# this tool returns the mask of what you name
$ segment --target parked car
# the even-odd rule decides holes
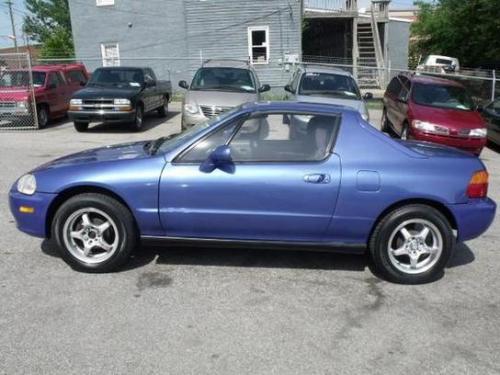
[[[424,59],[422,63],[417,66],[417,72],[426,72],[442,74],[459,72],[460,68],[460,64],[458,59],[453,57],[444,56],[438,55],[429,55]]]
[[[39,128],[45,128],[50,120],[66,116],[71,96],[87,82],[89,76],[83,64],[69,64],[67,65],[51,65],[33,66],[32,71],[32,81]],[[9,118],[15,121],[33,117],[33,111],[34,107],[32,97],[30,83],[30,75],[28,69],[8,69],[0,73],[0,115],[4,118]]]
[[[142,130],[144,114],[156,110],[161,117],[166,117],[168,112],[168,105],[172,96],[172,87],[170,81],[161,81],[157,79],[153,69],[145,67],[107,67],[96,69],[86,87],[74,94],[70,102],[69,118],[74,122],[74,128],[81,133],[87,130],[90,122],[96,121],[108,123],[128,122],[132,131],[138,131]]]
[[[112,271],[125,263],[139,240],[165,244],[182,243],[223,246],[231,245],[353,252],[368,252],[379,272],[390,280],[406,283],[418,283],[432,280],[441,273],[450,258],[455,242],[473,239],[487,230],[495,216],[496,204],[487,197],[488,174],[483,163],[477,158],[461,151],[427,143],[397,141],[384,135],[362,119],[357,111],[342,106],[286,102],[247,103],[179,134],[157,139],[89,150],[61,158],[39,167],[17,180],[10,192],[10,207],[20,230],[34,236],[54,238],[63,259],[76,269],[93,272]],[[308,133],[291,140],[287,119],[297,115],[309,117]],[[266,133],[259,131],[256,123],[270,128]]]
[[[488,125],[488,140],[496,145],[500,145],[500,99],[496,99],[490,103],[485,106],[484,107],[481,112],[484,119]]]
[[[190,85],[185,81],[180,81],[178,86],[187,90],[182,105],[182,129],[186,129],[194,125],[205,121],[237,106],[243,103],[259,101],[262,93],[270,90],[270,86],[266,84],[261,85],[256,72],[248,62],[235,60],[206,60],[203,65],[196,73]]]
[[[486,144],[487,131],[485,122],[481,117],[474,103],[462,85],[454,81],[434,77],[411,75],[398,75],[392,79],[384,95],[384,105],[382,119],[382,130],[386,132],[392,131],[402,139],[412,139],[433,142],[459,148],[479,155]]]
[[[295,101],[345,105],[353,108],[361,114],[364,120],[369,121],[369,113],[365,101],[373,98],[373,94],[369,93],[362,95],[354,77],[347,71],[337,68],[324,65],[305,64],[298,67],[292,77],[291,81],[284,88],[288,93],[288,99]]]

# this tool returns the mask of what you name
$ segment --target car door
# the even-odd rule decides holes
[[[66,109],[66,104],[68,100],[64,82],[60,77],[58,72],[51,72],[48,77],[47,90],[47,98],[51,113],[56,114],[62,112]]]
[[[398,114],[397,113],[397,102],[399,94],[401,90],[401,83],[399,77],[394,77],[389,84],[387,88],[386,92],[384,96],[384,106],[386,110],[386,114],[387,118],[392,125],[396,131]]]
[[[160,186],[160,216],[167,235],[173,237],[287,241],[321,241],[334,212],[340,181],[340,161],[338,156],[330,152],[340,123],[339,116],[323,116],[301,115],[310,117],[311,130],[300,139],[290,139],[289,118],[297,114],[275,113],[259,117],[248,118],[241,123],[235,122],[201,140],[190,149],[180,155],[163,170]],[[210,170],[204,169],[204,162],[215,147],[227,144],[232,154],[230,164]]]
[[[149,68],[146,68],[145,72],[147,77],[151,78],[154,83],[149,89],[150,89],[149,94],[148,92],[150,103],[150,110],[155,109],[159,107],[163,104],[163,99],[162,94],[160,90],[160,88],[157,83],[157,78],[153,70]]]

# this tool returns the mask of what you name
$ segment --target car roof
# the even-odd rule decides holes
[[[286,111],[295,112],[335,114],[342,113],[348,113],[359,114],[357,111],[350,107],[341,105],[332,104],[314,103],[290,101],[268,101],[264,102],[250,102],[242,105],[242,109],[251,112],[271,112],[278,111],[276,112]]]
[[[451,80],[438,77],[431,76],[425,75],[414,75],[410,77],[408,77],[412,82],[426,84],[437,84],[449,86],[464,87],[463,85],[456,81]]]
[[[219,67],[247,69],[251,69],[251,67],[248,61],[243,60],[231,59],[208,59],[210,60],[205,60],[202,65],[202,68],[217,67]]]
[[[100,67],[96,69],[103,70],[141,70],[149,69],[151,68],[147,67],[129,66],[118,66],[114,67]]]
[[[304,64],[300,67],[306,72],[313,73],[326,73],[352,77],[351,73],[341,68],[327,65],[319,64]]]
[[[62,70],[81,69],[85,69],[83,64],[54,64],[52,65],[40,65],[34,66],[32,67],[32,71],[45,72],[58,71]]]

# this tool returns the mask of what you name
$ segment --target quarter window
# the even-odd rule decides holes
[[[248,27],[248,41],[249,53],[250,61],[254,64],[267,64],[269,61],[270,52],[269,49],[269,26],[256,26],[254,27]]]
[[[102,62],[104,67],[113,66],[120,66],[120,60],[119,47],[118,43],[106,43],[101,45]]]

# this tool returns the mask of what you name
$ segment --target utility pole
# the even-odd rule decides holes
[[[12,0],[6,0],[6,3],[9,8],[10,17],[11,21],[12,31],[13,39],[16,52],[17,54],[19,51],[17,41],[17,39],[15,25],[12,8]]]

